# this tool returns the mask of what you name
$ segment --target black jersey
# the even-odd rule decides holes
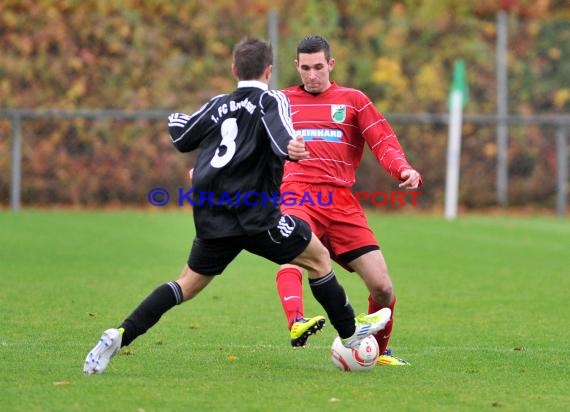
[[[192,195],[197,236],[206,239],[259,233],[273,226],[279,218],[279,190],[283,174],[283,164],[288,155],[287,145],[294,135],[288,98],[278,90],[268,90],[264,83],[257,81],[240,81],[236,90],[229,94],[216,96],[191,115],[176,113],[169,115],[169,132],[174,145],[183,152],[199,149],[193,176],[193,189]]]

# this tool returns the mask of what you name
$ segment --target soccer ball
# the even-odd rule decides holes
[[[343,371],[364,371],[372,369],[376,364],[379,353],[379,347],[376,339],[372,336],[368,336],[362,340],[359,346],[353,349],[346,348],[342,343],[340,337],[337,336],[333,342],[331,348],[331,357],[332,361],[337,368]]]

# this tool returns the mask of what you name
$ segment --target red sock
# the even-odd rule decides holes
[[[391,309],[391,317],[384,330],[382,330],[374,335],[378,343],[381,355],[387,348],[393,326],[394,309],[396,302],[396,297],[394,294],[392,302],[388,307]],[[368,313],[373,313],[385,307],[378,304],[373,300],[372,296],[368,297],[369,304]]]
[[[297,318],[300,318],[304,316],[303,302],[302,275],[302,271],[296,268],[288,267],[278,271],[276,276],[277,288],[282,305],[288,321],[288,327],[290,328]]]

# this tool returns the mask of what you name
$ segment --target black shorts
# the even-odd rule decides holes
[[[195,238],[188,260],[188,266],[197,273],[204,275],[220,275],[242,250],[246,250],[254,254],[265,258],[277,264],[289,263],[303,252],[309,244],[312,234],[310,227],[306,222],[293,216],[282,215],[277,224],[273,227],[257,234],[210,239]]]

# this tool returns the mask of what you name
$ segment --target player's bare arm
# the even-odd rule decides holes
[[[306,149],[306,145],[304,140],[302,136],[299,135],[289,141],[287,149],[288,149],[288,155],[291,160],[296,161],[309,158],[309,153]]]
[[[421,177],[420,173],[413,169],[407,169],[402,172],[400,176],[401,180],[403,180],[399,185],[400,188],[404,188],[408,190],[413,190],[419,188],[421,184]]]

